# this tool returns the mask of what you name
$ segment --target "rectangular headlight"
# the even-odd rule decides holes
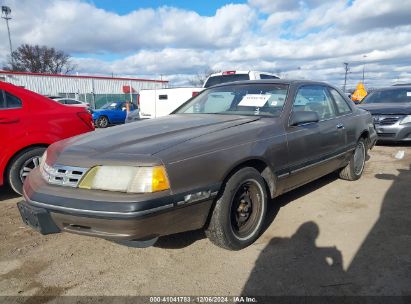
[[[131,193],[147,193],[161,191],[169,189],[169,183],[164,166],[146,167],[118,166],[98,166],[90,169],[79,183],[79,188],[113,191],[117,191]]]

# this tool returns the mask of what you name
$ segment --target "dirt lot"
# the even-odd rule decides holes
[[[271,207],[266,231],[255,244],[239,252],[230,252],[214,246],[199,231],[161,238],[154,247],[142,249],[124,247],[105,240],[73,235],[69,233],[43,236],[23,225],[19,217],[16,205],[20,198],[5,189],[0,189],[0,295],[224,295],[369,295],[411,295],[411,146],[378,146],[372,151],[363,178],[356,182],[346,182],[331,175],[274,200]],[[401,159],[394,158],[399,150],[405,151],[405,156]]]

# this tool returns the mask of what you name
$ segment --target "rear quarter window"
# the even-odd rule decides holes
[[[12,94],[6,91],[5,90],[3,95],[5,99],[5,108],[12,109],[16,108],[20,108],[22,107],[22,103],[20,99]]]
[[[6,107],[4,95],[4,91],[0,90],[0,109],[4,109]]]

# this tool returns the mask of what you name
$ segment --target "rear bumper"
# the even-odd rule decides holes
[[[26,201],[19,203],[19,210],[24,222],[43,234],[56,233],[62,231],[114,240],[144,240],[166,235],[202,228],[205,224],[214,198],[217,194],[217,185],[204,189],[173,195],[169,193],[148,195],[138,195],[134,196],[106,191],[94,193],[90,190],[50,185],[44,182],[40,176],[38,170],[33,170],[32,174],[25,180],[23,195]],[[196,200],[189,200],[187,195],[201,192],[206,194]],[[52,227],[51,231],[46,227]]]

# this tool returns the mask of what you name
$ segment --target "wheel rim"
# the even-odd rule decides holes
[[[33,169],[39,166],[41,159],[41,157],[39,156],[35,156],[26,160],[21,168],[19,176],[22,183],[23,183],[26,178]]]
[[[356,175],[360,175],[362,172],[364,167],[365,159],[365,147],[363,142],[359,142],[356,147],[354,154],[354,172]]]
[[[99,117],[99,126],[103,128],[107,127],[108,121],[105,117],[101,117],[100,119]]]
[[[250,179],[241,184],[234,196],[231,205],[230,215],[231,229],[236,237],[241,240],[246,240],[252,237],[256,232],[261,222],[261,218],[263,210],[263,192],[259,183],[254,180]]]

